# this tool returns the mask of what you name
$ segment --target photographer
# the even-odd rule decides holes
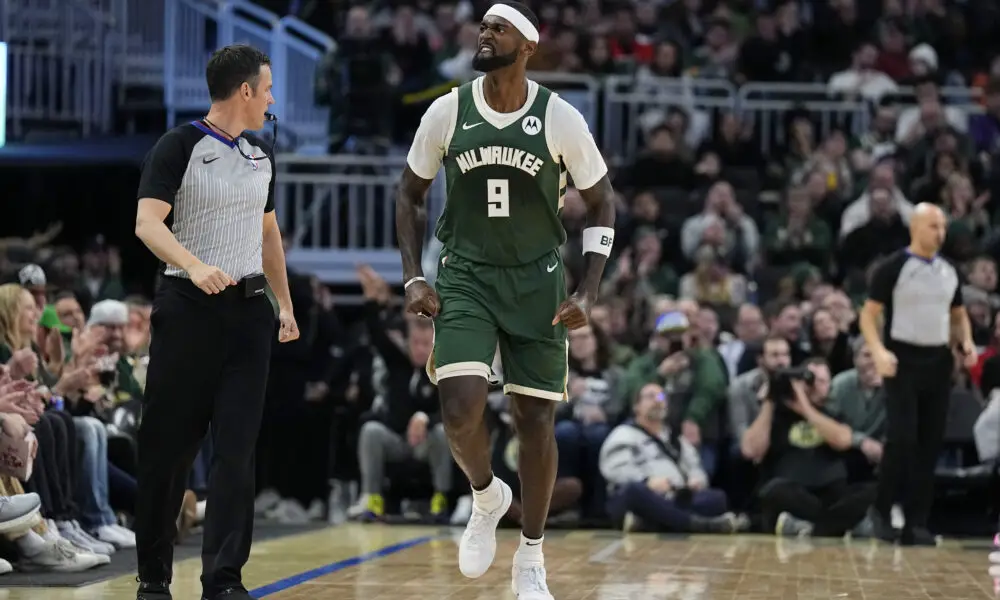
[[[728,410],[730,422],[730,431],[744,457],[750,460],[759,460],[764,454],[756,450],[760,446],[754,439],[748,440],[748,445],[744,448],[743,441],[753,421],[757,419],[761,410],[761,402],[758,395],[777,371],[789,368],[791,364],[791,355],[789,343],[783,336],[770,335],[761,344],[762,350],[757,359],[758,367],[737,377],[731,384],[728,391]]]
[[[875,484],[849,484],[843,452],[851,447],[853,436],[851,428],[837,420],[825,406],[829,394],[831,379],[829,367],[823,359],[816,358],[807,360],[802,368],[777,371],[762,392],[763,405],[760,417],[751,428],[767,428],[769,432],[766,451],[761,462],[762,477],[765,482],[759,493],[765,529],[772,527],[778,535],[840,536],[862,521],[875,496]]]
[[[777,371],[790,368],[791,358],[790,346],[786,338],[778,335],[770,335],[760,345],[762,350],[757,356],[758,367],[739,376],[731,383],[728,392],[729,431],[733,441],[730,450],[730,461],[726,488],[734,507],[743,507],[752,503],[753,494],[759,478],[759,471],[755,463],[764,457],[770,432],[767,428],[757,427],[750,432],[752,423],[760,417],[762,402],[759,395]]]
[[[633,406],[634,420],[615,427],[601,448],[600,470],[608,485],[608,513],[615,522],[623,522],[627,531],[637,527],[639,520],[643,529],[655,531],[732,533],[745,529],[748,525],[745,519],[727,512],[727,498],[721,490],[708,488],[708,476],[701,467],[697,452],[687,440],[672,433],[664,423],[668,410],[666,396],[661,386],[652,383],[642,386]]]
[[[727,376],[724,364],[713,347],[704,347],[698,343],[698,331],[690,325],[688,317],[683,312],[668,312],[657,318],[647,354],[633,360],[628,369],[626,379],[630,397],[635,397],[646,383],[656,383],[663,386],[672,399],[667,422],[679,431],[684,438],[699,451],[702,465],[710,477],[714,474],[716,462],[715,450],[722,435],[726,394]]]

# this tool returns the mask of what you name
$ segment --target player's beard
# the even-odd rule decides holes
[[[516,49],[505,55],[499,55],[494,52],[492,56],[482,56],[480,52],[475,55],[472,62],[473,69],[479,72],[486,73],[502,68],[507,67],[515,63],[518,55],[518,50]]]

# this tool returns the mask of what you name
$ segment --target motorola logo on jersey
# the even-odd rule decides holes
[[[532,135],[536,135],[541,131],[542,125],[540,119],[534,115],[529,115],[522,120],[522,129],[525,134]]]

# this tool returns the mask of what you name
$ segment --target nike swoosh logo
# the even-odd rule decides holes
[[[526,545],[529,546],[536,546],[540,544],[540,542],[533,543],[527,542],[526,541]]]
[[[203,164],[208,164],[215,161],[219,159],[221,157],[215,156],[217,157],[209,158],[203,158]]]
[[[468,130],[478,126],[482,124],[484,122],[479,122],[471,125],[467,123],[463,122],[462,126],[463,130]]]
[[[559,263],[545,267],[547,268],[547,272],[551,273],[557,268],[558,264]]]

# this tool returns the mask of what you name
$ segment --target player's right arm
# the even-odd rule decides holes
[[[398,187],[396,209],[397,242],[400,249],[408,310],[412,312],[435,316],[439,308],[436,296],[423,278],[421,259],[427,224],[426,195],[442,163],[454,126],[457,113],[457,95],[454,91],[433,102],[422,118],[407,157],[407,164],[404,169]]]

